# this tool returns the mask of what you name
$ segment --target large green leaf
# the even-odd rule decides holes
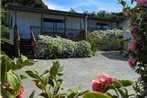
[[[10,71],[6,73],[7,78],[8,82],[8,83],[12,89],[17,90],[15,91],[19,90],[20,87],[22,82],[20,76],[13,71],[11,69]]]
[[[2,39],[1,37],[0,42],[4,44],[5,43],[7,43],[13,45],[13,42],[10,40],[3,38]]]
[[[118,81],[114,81],[113,84],[115,87],[116,89],[117,87],[117,89],[122,87],[122,84]]]
[[[50,70],[50,74],[53,78],[54,77],[57,75],[58,71],[58,69],[56,65],[53,65]]]
[[[119,81],[124,87],[133,85],[135,83],[131,80],[119,80]]]
[[[34,71],[28,70],[26,71],[25,71],[30,77],[41,80],[41,79],[37,73]]]
[[[112,98],[110,96],[103,94],[105,93],[92,92],[87,92],[89,93],[85,93],[83,96],[83,98]]]
[[[43,84],[48,84],[49,80],[49,74],[47,73],[45,74],[41,77],[41,79]]]

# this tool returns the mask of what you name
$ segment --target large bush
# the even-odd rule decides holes
[[[54,37],[40,35],[39,38],[39,39],[37,43],[36,52],[36,56],[39,58],[60,58],[75,57],[89,57],[91,54],[91,47],[89,43],[85,41],[76,42],[66,39],[60,37],[52,38]]]
[[[75,45],[75,47],[74,56],[77,57],[87,57],[91,56],[91,46],[88,42],[84,41],[79,41],[81,42],[77,42]]]
[[[121,30],[104,30],[106,31],[102,30],[99,30],[91,32],[89,36],[90,36],[90,38],[94,40],[97,46],[98,50],[104,50],[108,51],[115,50],[119,50],[121,47],[120,42],[122,39],[121,40],[122,32]]]

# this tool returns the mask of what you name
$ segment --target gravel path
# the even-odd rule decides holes
[[[115,77],[119,79],[129,79],[136,80],[137,78],[137,74],[135,74],[133,70],[131,70],[127,63],[127,59],[121,56],[119,52],[115,52],[111,51],[113,52],[97,52],[96,55],[90,58],[75,58],[63,59],[59,59],[61,65],[65,66],[64,75],[64,81],[62,87],[69,89],[70,88],[75,88],[76,86],[80,86],[84,89],[91,89],[91,80],[101,74],[107,74],[110,76]],[[25,67],[17,72],[22,73],[24,74],[24,71],[29,70],[36,70],[40,72],[41,73],[45,70],[49,69],[50,68],[52,64],[52,60],[37,60],[33,66],[29,67]],[[25,94],[25,98],[29,98],[28,97],[34,89],[38,89],[30,82],[31,79],[29,78],[24,80],[24,84],[26,88]],[[36,94],[35,98],[39,98]],[[39,92],[39,90],[36,91]],[[40,93],[35,93],[38,94]]]

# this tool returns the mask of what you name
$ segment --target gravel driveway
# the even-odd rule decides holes
[[[113,52],[97,52],[96,55],[90,58],[75,58],[63,59],[59,59],[61,65],[65,66],[64,75],[64,81],[62,87],[69,89],[70,88],[74,88],[77,86],[81,86],[84,90],[87,89],[91,90],[91,80],[101,74],[107,74],[110,76],[115,77],[119,79],[129,79],[136,80],[137,78],[137,74],[132,70],[130,68],[127,63],[127,59],[121,56],[119,52],[115,52],[111,51]],[[49,69],[50,68],[52,64],[52,60],[37,60],[33,66],[29,67],[25,67],[17,72],[22,73],[24,74],[24,71],[29,70],[36,70],[40,72],[41,73],[45,70]],[[25,98],[29,98],[28,97],[34,89],[38,89],[30,82],[31,79],[29,78],[24,80],[24,84],[26,89],[25,92]],[[35,98],[39,98],[36,94]],[[39,90],[36,91],[39,92]],[[38,94],[40,93],[35,93]]]

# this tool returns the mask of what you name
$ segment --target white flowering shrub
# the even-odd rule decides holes
[[[91,32],[90,36],[91,36],[92,39],[97,39],[95,43],[96,43],[98,50],[104,50],[108,51],[115,50],[119,50],[121,47],[120,41],[123,39],[121,39],[122,35],[122,31],[120,30],[114,29],[116,30],[104,30],[106,31],[102,30],[98,30]]]
[[[60,37],[52,38],[54,37],[40,35],[38,41],[37,40],[36,54],[37,58],[47,58],[45,59],[52,58],[62,58],[77,57],[88,57],[90,56],[92,52],[91,51],[91,46],[88,42],[84,41],[76,42],[66,39]]]
[[[91,47],[90,43],[89,43],[85,41],[80,41],[78,42],[77,42],[75,46],[76,46],[74,54],[75,57],[90,57],[92,53],[91,48]]]

